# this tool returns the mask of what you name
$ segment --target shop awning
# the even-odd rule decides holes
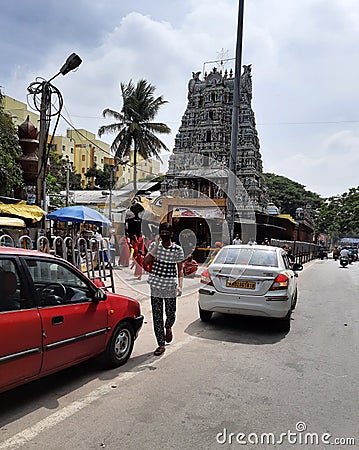
[[[24,220],[17,218],[10,217],[0,216],[0,227],[10,227],[25,228],[26,225],[25,224]]]
[[[39,207],[35,205],[27,205],[25,201],[21,201],[15,204],[5,204],[0,201],[0,211],[1,213],[19,217],[23,219],[28,219],[35,223],[41,220],[46,213]]]

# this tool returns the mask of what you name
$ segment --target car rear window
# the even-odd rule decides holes
[[[256,265],[270,267],[277,267],[278,265],[276,252],[272,250],[266,250],[253,248],[249,249],[243,248],[223,248],[218,254],[214,262],[216,264],[223,264]]]

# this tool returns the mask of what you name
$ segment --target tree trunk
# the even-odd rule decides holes
[[[133,169],[133,186],[135,191],[137,191],[137,155],[137,146],[135,142],[134,151]]]

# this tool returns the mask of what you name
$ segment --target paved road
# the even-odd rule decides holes
[[[153,336],[146,282],[131,280],[132,274],[126,268],[116,284],[124,291],[129,288],[122,284],[126,278],[140,289],[136,296],[141,301],[146,321],[130,361],[124,368],[107,371],[99,370],[94,360],[0,396],[0,448],[49,449],[69,448],[84,449],[211,449],[240,447],[253,448],[334,448],[331,444],[301,445],[297,441],[308,439],[307,432],[312,433],[310,439],[323,439],[333,444],[335,438],[355,438],[358,446],[358,378],[359,314],[358,310],[359,262],[343,270],[332,260],[310,262],[300,276],[298,307],[293,316],[292,331],[288,334],[278,333],[270,322],[263,319],[228,317],[216,314],[210,323],[204,324],[198,320],[196,295],[193,291],[198,279],[190,280],[186,288],[189,294],[179,300],[178,317],[174,330],[175,338],[161,358],[152,355],[156,344]],[[281,437],[284,443],[255,445],[256,439],[260,442],[262,433],[272,433],[276,440],[289,430],[293,435]],[[296,433],[296,425],[306,431]],[[335,448],[352,448],[342,444]]]

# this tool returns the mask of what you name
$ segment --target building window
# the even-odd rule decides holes
[[[85,173],[85,168],[82,168],[82,173]]]
[[[71,148],[71,154],[75,153],[74,152],[74,148]]]
[[[206,141],[207,143],[211,142],[211,132],[212,131],[208,130],[206,132]]]
[[[85,161],[85,155],[82,155],[82,161]]]
[[[62,147],[62,151],[65,152],[66,150],[66,148],[64,144]]]

